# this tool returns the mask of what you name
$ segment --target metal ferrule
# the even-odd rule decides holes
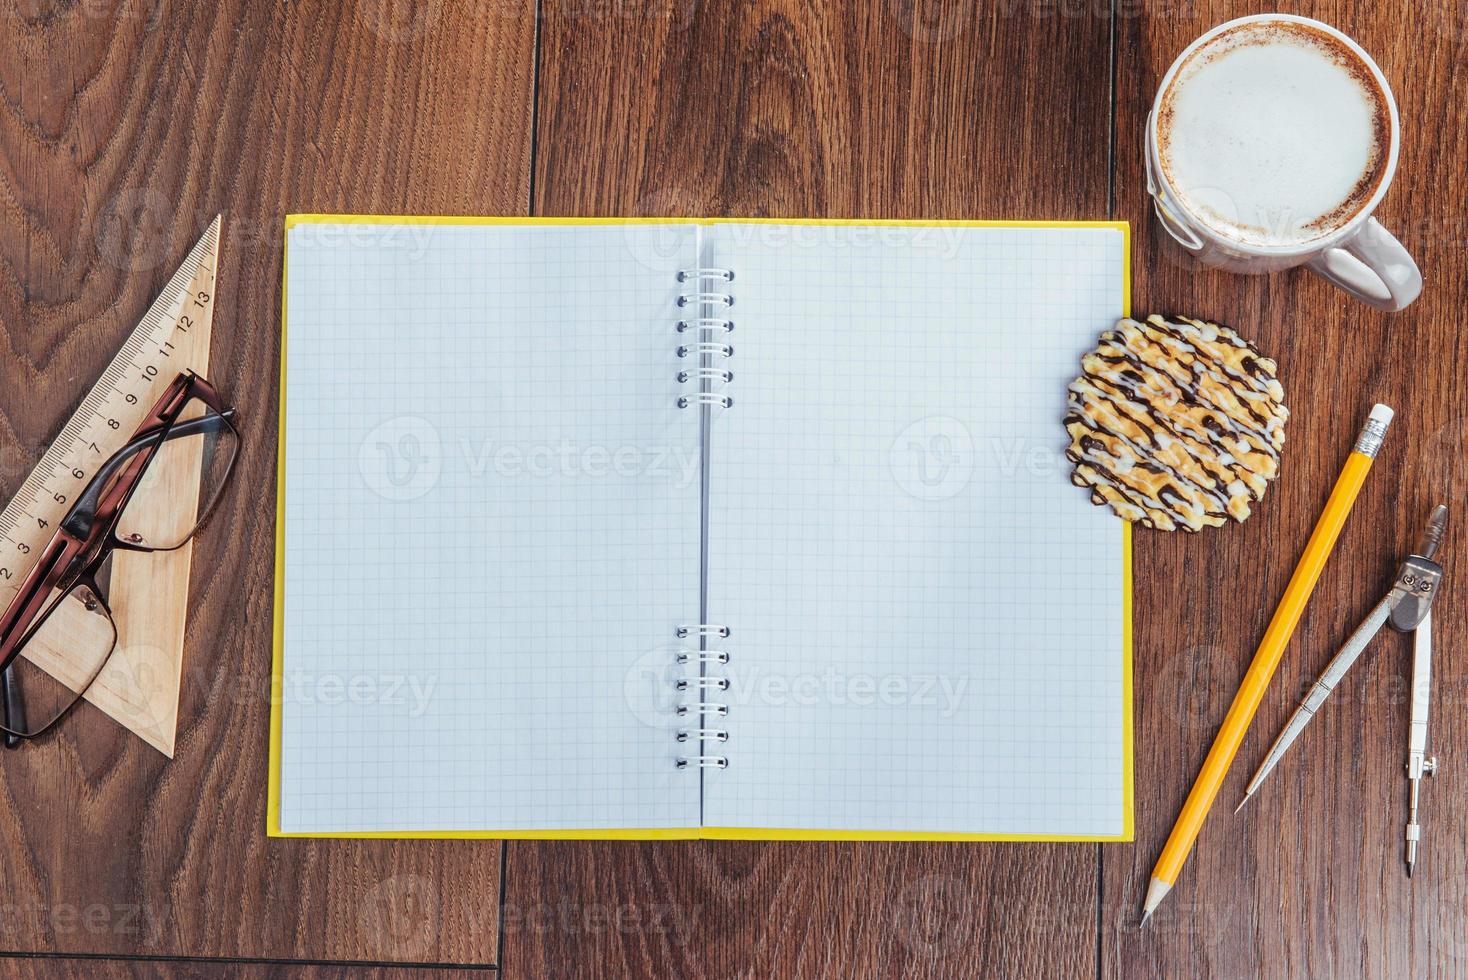
[[[1373,459],[1377,456],[1390,422],[1374,418],[1368,418],[1357,439],[1354,451]]]

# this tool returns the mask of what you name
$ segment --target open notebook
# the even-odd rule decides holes
[[[1131,839],[1129,532],[1068,482],[1062,415],[1080,355],[1126,310],[1128,249],[1126,225],[693,220],[449,219],[301,215],[288,219],[270,832],[277,835]]]

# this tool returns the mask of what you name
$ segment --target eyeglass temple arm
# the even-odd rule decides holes
[[[140,451],[158,439],[155,432],[137,437],[120,449],[102,466],[89,484],[68,518],[68,524],[75,522],[82,531],[90,525],[95,514],[100,496],[112,476]],[[163,441],[201,434],[211,434],[219,431],[232,422],[236,412],[232,407],[219,414],[209,414],[188,420],[175,422],[169,430]]]
[[[24,709],[18,686],[14,682],[11,668],[7,667],[0,676],[0,688],[4,688],[0,695],[0,700],[3,700],[3,725],[8,730],[4,732],[4,746],[11,749],[18,747],[24,741],[20,736],[13,734],[13,731],[25,730]]]

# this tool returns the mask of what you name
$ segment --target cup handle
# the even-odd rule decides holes
[[[1400,311],[1416,299],[1421,291],[1422,277],[1418,266],[1402,244],[1373,217],[1368,218],[1356,235],[1339,246],[1328,249],[1310,261],[1309,266],[1314,272],[1369,305],[1390,312]]]

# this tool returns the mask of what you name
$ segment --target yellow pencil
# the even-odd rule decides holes
[[[1374,460],[1394,413],[1388,406],[1376,404],[1338,478],[1232,704],[1151,875],[1143,909],[1143,924],[1159,905],[1175,883],[1285,649]]]

